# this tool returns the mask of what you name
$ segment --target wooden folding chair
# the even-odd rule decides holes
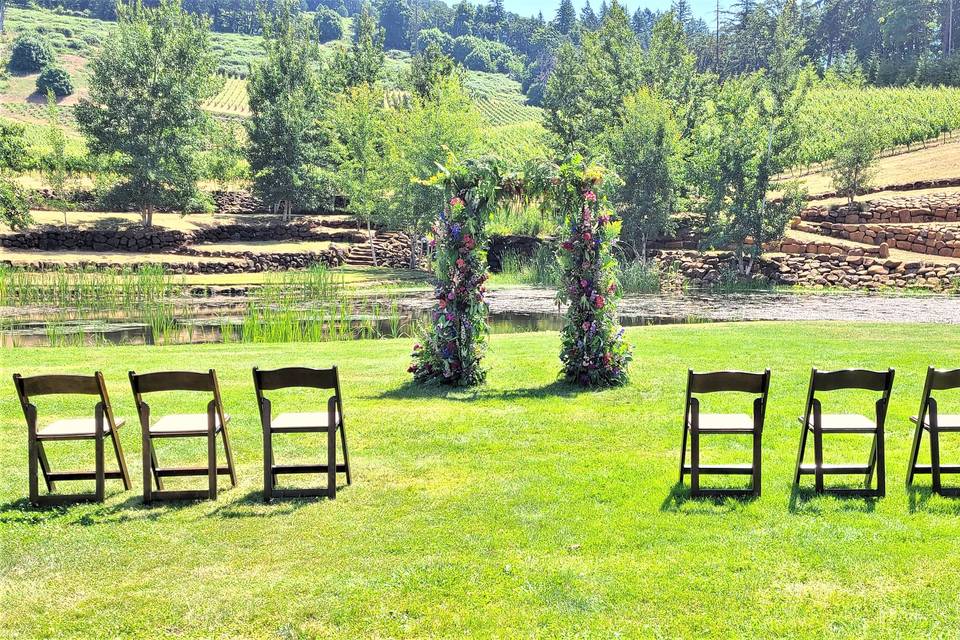
[[[953,389],[960,389],[960,369],[950,370],[939,370],[929,366],[918,415],[910,418],[916,425],[911,456],[906,481],[907,487],[912,486],[915,474],[930,474],[932,479],[932,491],[941,495],[959,496],[960,492],[959,488],[943,489],[941,482],[941,474],[960,474],[960,465],[942,465],[940,461],[940,433],[960,433],[960,415],[952,414],[940,414],[937,401],[932,395],[932,391],[943,391]],[[931,465],[917,465],[922,436],[925,429],[930,435]]]
[[[748,495],[759,496],[761,492],[761,442],[770,378],[770,369],[760,373],[754,373],[731,371],[703,373],[688,372],[680,471],[680,482],[683,483],[685,475],[689,473],[691,480],[691,496],[712,495]],[[703,465],[700,461],[700,436],[706,434],[731,434],[752,435],[753,451],[751,464]],[[759,396],[754,399],[752,416],[745,414],[706,414],[700,412],[700,399],[693,396],[719,392],[732,392],[753,394]],[[751,475],[751,483],[748,489],[700,489],[700,475]],[[686,466],[686,453],[688,432],[690,437],[691,463]]]
[[[342,399],[337,368],[327,369],[287,368],[263,372],[256,367],[252,370],[263,431],[264,455],[264,500],[269,501],[274,497],[312,497],[325,496],[335,500],[337,490],[336,473],[345,473],[347,484],[351,484],[351,476],[343,416]],[[272,440],[274,434],[287,434],[292,433],[327,433],[327,464],[275,465]],[[326,411],[313,413],[283,413],[273,418],[270,400],[262,392],[286,388],[311,388],[334,391],[328,399]],[[298,489],[277,487],[277,475],[300,474],[315,473],[327,475],[326,487]],[[343,464],[338,464],[336,460],[336,437],[339,431],[343,452]]]
[[[799,486],[801,475],[815,475],[815,492],[822,493],[829,492],[833,494],[881,497],[885,495],[884,425],[893,384],[895,371],[844,370],[829,372],[820,372],[815,367],[812,371],[804,415],[798,418],[802,426],[800,443],[793,486]],[[847,464],[823,464],[823,434],[865,434],[874,436],[868,465]],[[816,393],[855,389],[866,390],[882,393],[875,406],[876,416],[874,420],[860,414],[823,414],[820,400],[816,397]],[[864,473],[864,489],[824,489],[824,476],[828,474],[840,475]],[[803,463],[807,436],[812,431],[814,438],[814,464]],[[876,489],[871,489],[874,473],[876,473]]]
[[[230,418],[224,411],[215,370],[211,369],[206,373],[184,372],[163,372],[140,374],[130,371],[129,377],[140,420],[143,446],[143,484],[144,502],[149,503],[154,500],[216,499],[218,475],[229,474],[232,486],[236,487],[236,474],[227,429]],[[207,466],[160,468],[153,443],[154,438],[196,438],[203,437],[207,439]],[[204,414],[176,414],[164,416],[151,425],[150,406],[143,399],[144,394],[166,391],[186,391],[209,392],[213,395]],[[164,477],[208,476],[208,490],[184,490],[176,491],[164,489]],[[227,466],[218,466],[216,437],[219,433],[222,437]],[[156,485],[155,491],[151,479]]]
[[[125,490],[129,490],[131,485],[117,429],[125,423],[123,419],[115,420],[102,373],[98,371],[93,376],[69,375],[45,375],[25,378],[16,373],[13,378],[28,427],[29,479],[29,498],[32,505],[53,505],[104,500],[106,479],[121,479]],[[31,403],[31,397],[42,395],[94,395],[100,397],[94,408],[94,418],[75,418],[58,420],[43,428],[38,427],[36,406]],[[46,441],[77,441],[93,439],[95,443],[95,471],[51,471],[43,446]],[[58,481],[92,480],[96,480],[94,493],[69,494],[52,494]],[[104,440],[109,435],[118,464],[118,471],[106,471],[105,466]],[[38,466],[43,475],[48,495],[39,495]]]

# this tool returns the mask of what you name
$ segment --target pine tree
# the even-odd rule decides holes
[[[581,12],[581,16],[580,20],[584,28],[593,31],[600,27],[600,21],[593,9],[589,1],[590,0],[586,0]]]
[[[563,35],[570,35],[576,28],[577,24],[576,11],[571,0],[561,0],[561,3],[557,11],[554,23],[556,30]]]

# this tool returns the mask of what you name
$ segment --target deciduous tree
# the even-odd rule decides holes
[[[139,0],[133,4],[118,6],[117,27],[91,64],[89,97],[82,100],[76,109],[76,118],[92,152],[111,157],[113,170],[122,177],[114,195],[138,207],[145,225],[151,225],[154,211],[158,206],[186,209],[196,202],[198,173],[197,152],[202,145],[207,116],[201,108],[202,101],[214,94],[218,86],[215,74],[217,62],[209,43],[209,20],[184,12],[178,0],[163,0],[155,7],[146,7]]]

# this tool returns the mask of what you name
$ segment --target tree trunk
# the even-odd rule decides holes
[[[374,241],[374,237],[370,220],[368,217],[367,223],[368,238],[371,250],[374,267],[378,267],[378,263],[376,251],[376,246]]]
[[[145,209],[141,210],[141,217],[143,225],[147,227],[152,227],[153,223],[154,203],[148,203]]]
[[[416,233],[410,233],[409,235],[410,257],[410,261],[409,265],[410,269],[416,269],[418,253],[417,249],[418,245]]]
[[[647,235],[644,231],[641,235],[641,249],[642,253],[641,256],[641,262],[645,267],[647,263]]]

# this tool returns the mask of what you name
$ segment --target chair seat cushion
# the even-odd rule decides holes
[[[872,433],[878,430],[874,421],[860,414],[821,414],[821,424],[823,432],[850,433]],[[811,415],[807,426],[812,429],[814,424],[813,419],[813,415]]]
[[[754,430],[754,422],[751,416],[744,414],[721,414],[699,413],[699,431],[704,432],[739,433],[752,433]]]
[[[938,429],[949,430],[960,430],[960,415],[954,414],[941,414],[937,416],[937,421]],[[929,418],[924,422],[924,427],[929,427]],[[915,416],[911,417],[912,422],[917,423],[917,417]]]
[[[96,433],[96,424],[94,418],[74,418],[58,420],[47,426],[38,430],[37,437],[41,439],[68,439],[91,438],[95,437]],[[104,424],[104,433],[110,433],[110,424],[105,419]],[[114,420],[118,428],[125,423],[122,418],[118,418]]]
[[[278,431],[319,430],[326,430],[329,426],[329,416],[327,412],[313,412],[295,413],[282,413],[271,420],[271,430]],[[337,412],[336,419],[338,426],[340,421],[339,412]]]
[[[162,417],[150,427],[150,434],[156,436],[173,436],[208,435],[208,417],[206,413],[200,414],[171,414]],[[219,432],[222,428],[218,416],[215,430]],[[230,416],[226,414],[225,421],[230,422]]]

